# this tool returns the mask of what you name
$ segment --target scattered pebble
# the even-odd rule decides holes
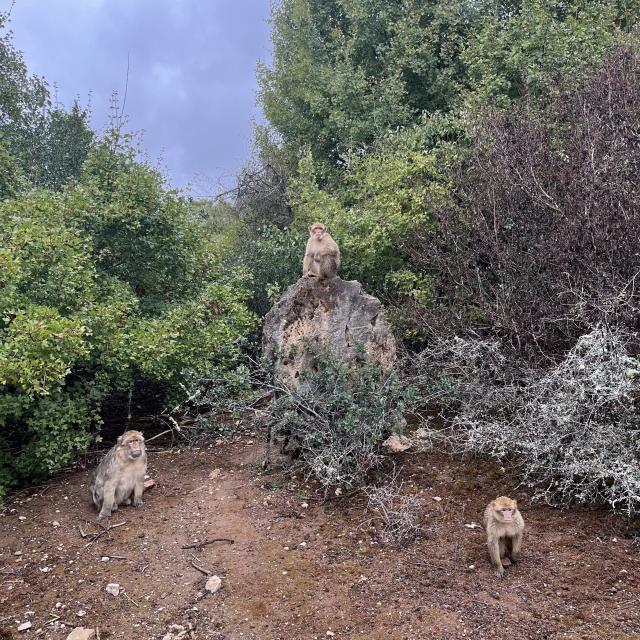
[[[17,627],[17,630],[21,632],[29,629],[32,627],[32,623],[28,621],[21,624]]]
[[[412,443],[410,439],[403,435],[392,434],[381,444],[393,453],[400,453],[405,451],[411,447]]]
[[[213,575],[208,578],[205,584],[205,588],[207,592],[211,593],[215,593],[220,590],[222,585],[222,581],[220,577]]]
[[[95,636],[95,630],[91,628],[76,627],[67,637],[67,640],[92,640]]]
[[[442,497],[437,496],[433,496],[432,499],[437,502],[438,502],[442,501]]]
[[[106,591],[111,594],[117,597],[120,593],[120,585],[117,583],[109,583],[106,587]]]

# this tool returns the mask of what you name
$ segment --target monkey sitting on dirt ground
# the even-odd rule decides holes
[[[487,536],[487,543],[491,560],[496,576],[502,578],[504,574],[504,566],[508,566],[513,562],[515,563],[518,559],[521,548],[523,531],[525,526],[524,521],[517,507],[517,502],[505,496],[501,496],[489,503],[484,512],[484,525]]]
[[[310,237],[307,243],[303,263],[303,277],[317,277],[321,280],[327,280],[335,277],[339,268],[341,263],[340,252],[338,245],[327,231],[324,224],[316,222],[309,229]]]
[[[90,486],[93,502],[100,512],[96,519],[100,520],[111,515],[112,511],[117,510],[120,504],[131,504],[131,497],[133,493],[133,507],[139,507],[143,505],[142,495],[144,488],[144,478],[147,468],[147,459],[143,434],[138,431],[128,431],[118,437],[116,443],[104,457],[92,475]]]

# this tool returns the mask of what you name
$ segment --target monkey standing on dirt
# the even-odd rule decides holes
[[[326,230],[326,226],[321,223],[317,222],[309,227],[310,237],[307,243],[303,263],[303,277],[317,277],[323,280],[334,278],[341,264],[340,251],[337,244]]]
[[[144,488],[144,478],[147,468],[147,459],[143,434],[138,431],[128,431],[118,437],[116,443],[104,457],[92,475],[90,486],[93,502],[100,512],[96,519],[100,520],[111,515],[112,511],[117,510],[120,504],[131,504],[131,496],[133,492],[133,507],[141,507],[143,503],[142,496]]]
[[[504,567],[518,560],[521,547],[524,527],[524,521],[517,507],[517,502],[505,496],[501,496],[489,503],[484,512],[484,525],[487,536],[487,543],[492,564],[495,570],[495,575],[501,578],[504,574]]]

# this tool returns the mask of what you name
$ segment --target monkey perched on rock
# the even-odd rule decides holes
[[[131,497],[133,493],[133,507],[141,507],[143,503],[142,496],[144,488],[144,478],[147,468],[147,459],[143,434],[138,431],[128,431],[118,437],[116,443],[104,457],[92,475],[90,486],[93,502],[100,511],[97,519],[100,520],[111,515],[112,511],[117,510],[120,504],[131,504]]]
[[[341,264],[340,251],[337,244],[326,230],[326,226],[322,223],[316,222],[309,229],[310,237],[307,243],[303,264],[303,277],[317,277],[323,280],[334,278]]]
[[[517,507],[517,502],[505,496],[501,496],[489,503],[484,512],[484,525],[487,536],[487,542],[492,564],[497,577],[504,577],[504,567],[518,560],[522,542],[522,537],[525,523]]]

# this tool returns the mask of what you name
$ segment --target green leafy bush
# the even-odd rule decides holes
[[[186,370],[202,375],[234,369],[245,337],[253,331],[256,320],[247,307],[250,278],[245,269],[225,267],[201,222],[192,216],[185,199],[167,189],[156,170],[136,160],[127,140],[111,131],[88,158],[82,180],[57,192],[46,190],[22,191],[0,201],[0,451],[0,481],[4,487],[42,477],[73,462],[74,457],[97,437],[102,403],[115,390],[134,392],[137,387],[153,384],[161,404],[176,396]]]
[[[434,225],[433,213],[447,206],[450,199],[448,182],[440,171],[438,146],[444,145],[446,136],[460,136],[460,126],[455,120],[443,117],[427,118],[419,125],[388,135],[367,153],[349,157],[348,168],[344,171],[338,189],[320,188],[319,170],[309,153],[301,159],[297,175],[290,182],[290,196],[296,219],[294,225],[301,230],[316,219],[325,222],[341,249],[343,259],[342,278],[359,280],[369,292],[397,305],[416,300],[427,303],[433,295],[433,283],[429,274],[415,268],[412,239],[416,233],[428,234]]]
[[[637,22],[640,7],[624,7],[624,3],[602,1],[584,2],[580,0],[535,0],[521,3],[516,11],[505,10],[487,13],[480,21],[461,58],[468,70],[468,90],[474,103],[503,107],[523,96],[534,99],[543,98],[555,92],[559,84],[571,85],[596,63],[600,61],[605,52],[624,37],[623,29],[626,21]]]

